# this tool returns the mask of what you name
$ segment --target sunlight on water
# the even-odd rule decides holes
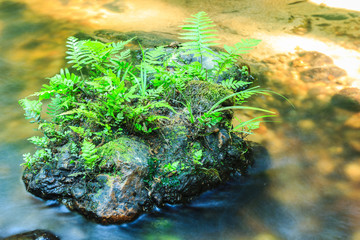
[[[332,42],[319,40],[312,37],[295,36],[291,35],[281,34],[283,35],[266,35],[268,36],[260,35],[257,37],[261,39],[264,38],[265,44],[276,51],[281,52],[285,52],[312,51],[317,51],[325,54],[331,57],[336,65],[340,67],[346,71],[348,76],[354,79],[352,86],[356,87],[360,87],[360,52],[355,50],[347,49],[339,45]]]
[[[70,21],[97,29],[98,28],[103,28],[125,31],[130,31],[140,29],[147,31],[151,31],[160,30],[165,31],[169,26],[173,26],[186,17],[182,9],[159,0],[155,1],[131,0],[133,1],[114,1],[110,0],[98,1],[86,1],[70,0],[65,3],[56,0],[52,1],[32,0],[24,0],[30,7],[34,7],[34,11],[46,15],[50,15],[56,19],[65,19]],[[41,8],[37,7],[41,4]]]
[[[355,0],[340,0],[342,1],[336,0],[309,0],[317,4],[323,4],[326,6],[332,7],[345,9],[352,10],[360,11],[360,2]]]

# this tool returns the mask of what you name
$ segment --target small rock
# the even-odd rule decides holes
[[[355,129],[359,129],[360,127],[360,113],[357,113],[353,115],[345,122],[344,126],[349,127]]]
[[[333,96],[331,100],[332,105],[351,111],[358,112],[360,111],[360,89],[356,88],[345,88],[338,93]]]
[[[314,17],[318,17],[323,18],[323,19],[332,21],[345,20],[349,18],[348,16],[344,14],[334,13],[332,14],[316,14],[312,15]]]
[[[354,162],[348,164],[344,167],[344,171],[347,177],[352,181],[356,182],[360,182],[360,163]]]
[[[301,79],[306,82],[310,82],[323,81],[327,82],[336,80],[336,79],[347,75],[346,71],[336,66],[326,66],[324,67],[315,67],[301,72]]]
[[[275,236],[269,233],[262,233],[258,235],[253,239],[256,240],[277,240],[280,239]]]
[[[299,57],[292,62],[292,66],[297,67],[305,67],[303,66],[312,67],[319,67],[323,66],[332,65],[333,64],[333,60],[328,56],[322,53],[315,51],[305,51],[307,52],[302,52],[298,53]]]
[[[48,231],[44,230],[36,230],[32,231],[19,234],[13,235],[3,239],[4,240],[60,240],[60,238],[56,236],[52,233]]]
[[[349,144],[352,148],[353,149],[358,152],[360,152],[360,140],[358,140],[354,139],[356,140],[351,140],[350,139]]]
[[[354,231],[352,235],[352,238],[350,239],[355,240],[359,240],[360,238],[360,229],[359,229],[355,231]]]
[[[305,131],[309,131],[314,129],[315,128],[315,124],[312,120],[307,119],[299,121],[297,125],[303,130]]]

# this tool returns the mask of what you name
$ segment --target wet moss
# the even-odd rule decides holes
[[[106,165],[109,161],[113,161],[117,169],[124,163],[134,163],[142,165],[145,164],[142,160],[144,155],[146,159],[148,158],[149,148],[144,144],[134,139],[127,137],[121,137],[113,141],[107,143],[100,148],[99,149],[100,155],[103,159],[100,165]]]
[[[189,96],[193,109],[197,112],[205,112],[209,110],[212,106],[225,97],[232,94],[232,91],[218,84],[209,82],[193,80],[188,83],[185,90],[185,96]],[[222,105],[226,106],[234,104],[234,99],[231,98],[222,103]]]

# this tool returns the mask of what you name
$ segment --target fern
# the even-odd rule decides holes
[[[56,96],[52,98],[50,103],[48,105],[47,111],[48,110],[47,114],[52,117],[52,120],[56,122],[58,119],[59,121],[59,117],[63,111],[63,100],[60,95],[56,95]]]
[[[78,39],[72,36],[70,37],[69,37],[67,41],[67,45],[66,45],[68,49],[66,59],[70,60],[67,62],[73,64],[73,68],[77,68],[75,69],[80,70],[82,69],[84,64],[82,59],[84,58],[85,53],[83,52],[82,45],[80,44]]]
[[[107,67],[111,67],[111,64],[114,65],[114,63],[124,60],[130,56],[130,51],[126,50],[122,52],[120,52],[128,42],[129,42],[133,39],[123,42],[105,44],[97,41],[85,40],[80,41],[74,37],[69,37],[67,43],[68,51],[66,52],[68,56],[65,58],[69,60],[68,63],[73,63],[73,68],[80,70],[86,67],[90,70],[96,69],[96,65]]]
[[[231,131],[234,132],[236,132],[248,134],[252,134],[252,131],[259,128],[261,122],[265,122],[261,120],[258,119],[273,117],[277,116],[275,115],[262,115],[257,117],[256,117],[246,121],[242,121],[238,118],[236,117],[239,122],[239,124],[234,127]]]
[[[231,78],[227,79],[221,82],[221,86],[222,85],[227,88],[234,90],[236,90],[243,87],[248,85],[252,83],[251,82],[247,82],[243,81],[234,80],[234,78]]]
[[[25,98],[20,100],[19,101],[20,106],[24,108],[25,114],[24,114],[26,119],[34,119],[29,121],[32,123],[37,122],[38,124],[41,120],[42,102],[41,102],[38,100],[29,100]]]
[[[29,141],[35,145],[40,147],[43,148],[47,147],[48,143],[48,138],[46,137],[32,136],[34,137],[28,138]]]
[[[97,149],[96,149],[94,144],[86,140],[84,140],[84,141],[81,148],[82,152],[81,156],[83,157],[85,161],[84,163],[88,168],[92,168],[95,166],[96,162],[96,161],[99,157],[97,154]]]
[[[69,126],[71,130],[78,134],[79,136],[84,137],[85,135],[85,129],[83,127]]]
[[[187,24],[180,26],[186,33],[180,33],[182,39],[191,40],[182,44],[181,49],[187,52],[187,54],[194,54],[194,57],[200,57],[200,63],[202,64],[204,57],[213,57],[215,54],[209,47],[217,45],[218,44],[213,42],[219,39],[216,38],[217,35],[214,33],[216,30],[210,28],[215,27],[212,20],[207,16],[207,13],[203,12],[200,12],[185,20]]]
[[[241,41],[237,43],[233,46],[224,45],[224,50],[225,48],[226,52],[220,52],[218,55],[218,59],[214,61],[218,63],[217,64],[214,70],[215,70],[216,74],[215,75],[214,81],[216,81],[218,76],[229,68],[232,67],[241,56],[239,55],[247,53],[254,47],[258,45],[261,41],[262,40],[252,39],[242,39]]]
[[[166,53],[164,49],[164,47],[157,47],[157,48],[146,51],[145,52],[142,48],[143,55],[143,59],[142,63],[146,65],[150,71],[153,70],[153,66],[163,64],[163,59]]]

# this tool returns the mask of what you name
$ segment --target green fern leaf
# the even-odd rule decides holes
[[[81,156],[85,159],[85,166],[92,168],[95,166],[96,162],[96,161],[99,157],[97,154],[97,149],[96,149],[94,144],[86,140],[85,139],[82,145],[82,152]]]
[[[50,103],[48,105],[47,111],[48,110],[47,114],[51,116],[54,122],[55,121],[59,120],[59,117],[63,111],[63,100],[60,95],[56,95],[56,96],[52,98]]]
[[[240,88],[248,85],[252,83],[251,82],[239,81],[233,79],[235,78],[229,78],[231,79],[227,79],[221,82],[221,86],[222,85],[227,88],[234,90],[236,90]]]
[[[203,57],[211,57],[216,54],[208,47],[218,45],[213,41],[217,41],[216,34],[215,35],[216,30],[210,28],[215,27],[212,20],[206,15],[208,14],[204,12],[200,12],[187,19],[184,21],[191,24],[187,24],[180,26],[185,32],[180,34],[182,39],[191,40],[182,44],[182,50],[184,50],[189,54],[194,54],[195,57],[200,57],[201,64]]]
[[[47,147],[48,141],[49,139],[46,137],[32,136],[34,137],[28,138],[29,141],[35,145],[40,147],[43,148]]]
[[[25,114],[24,114],[26,119],[34,119],[29,122],[33,123],[36,122],[40,122],[41,118],[40,117],[42,109],[42,102],[41,102],[38,100],[29,100],[25,98],[20,100],[19,101],[20,106],[25,110]]]

